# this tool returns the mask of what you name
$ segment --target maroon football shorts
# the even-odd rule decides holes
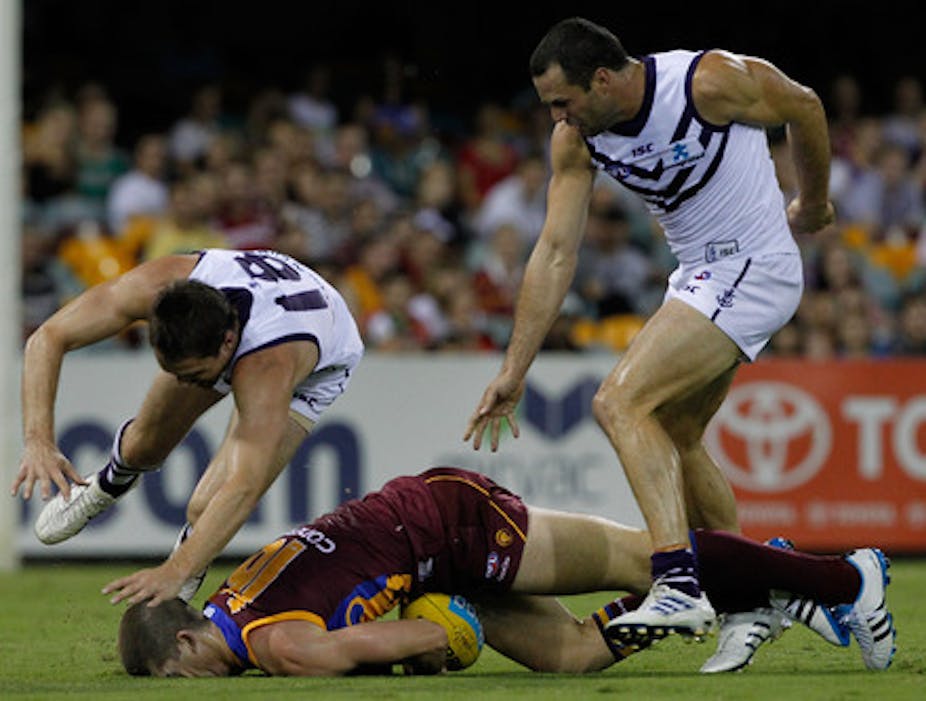
[[[518,570],[526,541],[528,524],[527,507],[519,497],[484,475],[456,468],[439,467],[426,471],[420,475],[432,492],[443,522],[446,541],[436,562],[432,582],[422,582],[428,590],[452,593],[503,593],[509,590]]]

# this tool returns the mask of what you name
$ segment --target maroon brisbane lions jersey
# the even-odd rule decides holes
[[[483,475],[453,468],[434,468],[418,475],[401,477],[388,481],[381,490],[340,505],[336,510],[292,531],[255,553],[236,569],[207,602],[203,613],[221,629],[226,641],[245,666],[255,664],[247,643],[250,630],[284,620],[304,620],[329,631],[379,618],[403,600],[427,591],[472,594],[507,591],[516,575],[527,534],[527,510],[521,499]]]

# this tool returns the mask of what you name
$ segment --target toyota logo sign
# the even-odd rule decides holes
[[[832,433],[829,418],[814,397],[789,384],[777,382],[752,382],[734,387],[712,421],[705,435],[706,444],[712,455],[719,461],[730,480],[738,487],[759,492],[785,491],[807,482],[819,472],[831,449]]]

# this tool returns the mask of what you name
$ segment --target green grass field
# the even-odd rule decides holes
[[[439,677],[404,678],[286,679],[250,675],[228,679],[166,679],[132,678],[123,673],[115,652],[115,639],[121,607],[113,607],[99,591],[104,582],[132,571],[132,565],[28,565],[17,574],[0,574],[0,600],[4,601],[0,639],[0,699],[171,699],[275,699],[279,698],[404,700],[413,699],[487,700],[492,699],[629,699],[661,701],[671,699],[751,700],[886,699],[926,699],[926,560],[898,560],[893,564],[889,601],[898,629],[898,652],[891,670],[877,674],[864,670],[856,645],[846,649],[831,647],[805,629],[793,629],[776,643],[763,646],[749,670],[738,674],[706,676],[697,674],[698,667],[714,651],[714,638],[701,645],[670,639],[604,672],[586,676],[533,674],[487,649],[473,668]],[[576,613],[586,614],[606,600],[601,594],[566,599]],[[214,567],[203,591],[213,591],[229,568]]]

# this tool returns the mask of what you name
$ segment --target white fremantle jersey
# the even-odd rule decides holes
[[[663,227],[670,248],[682,266],[713,261],[727,256],[798,252],[786,219],[784,200],[776,179],[764,129],[734,123],[720,128],[701,119],[691,98],[691,80],[702,53],[678,50],[644,57],[646,84],[644,102],[638,115],[586,140],[594,165],[640,196]]]
[[[363,355],[363,345],[355,322],[345,302],[335,288],[314,271],[293,258],[277,252],[266,250],[241,251],[237,250],[207,249],[200,252],[200,258],[189,277],[219,289],[236,309],[241,327],[239,345],[214,389],[224,393],[230,390],[231,373],[238,360],[250,353],[282,343],[304,340],[316,343],[319,353],[319,362],[308,380],[337,371],[350,372]]]

